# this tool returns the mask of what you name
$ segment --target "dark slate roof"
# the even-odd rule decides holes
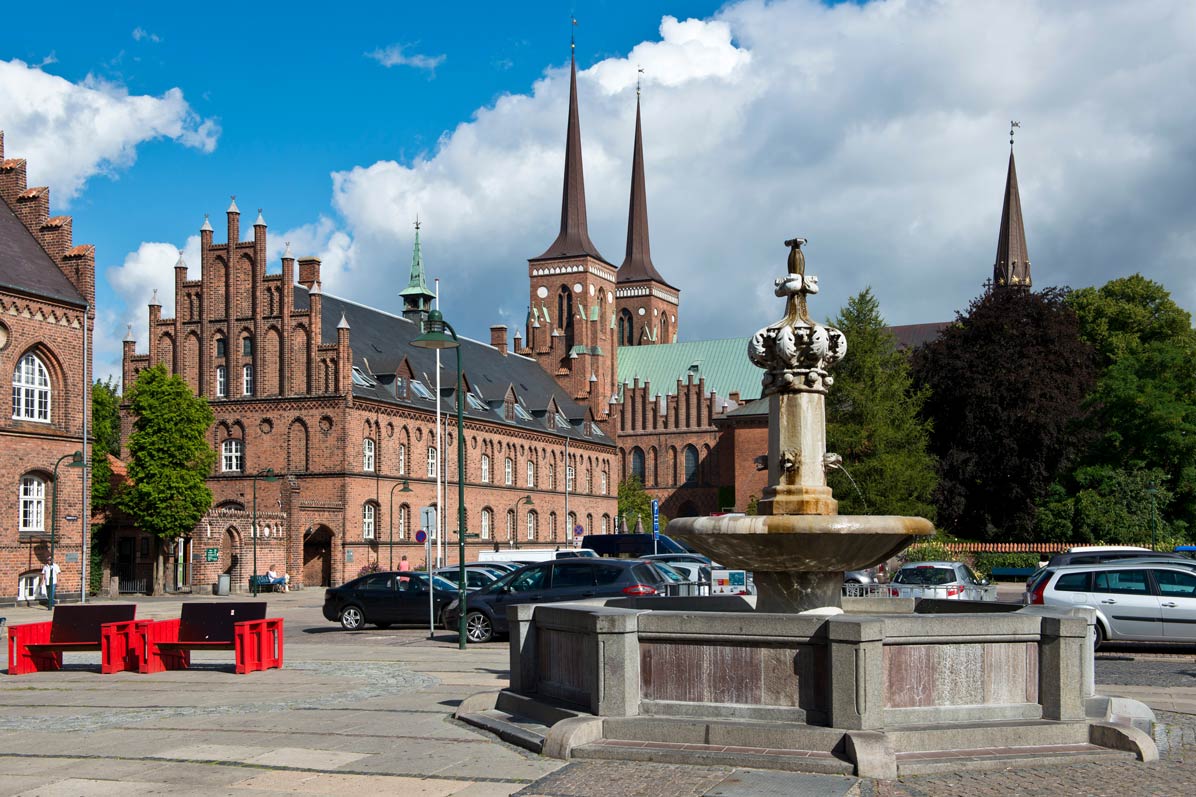
[[[571,57],[571,76],[563,185],[561,223],[559,235],[543,254],[533,260],[552,259],[587,255],[607,263],[588,236],[580,126],[577,97],[576,64]]]
[[[894,326],[888,328],[896,338],[900,349],[912,349],[937,338],[943,329],[950,326],[949,322],[928,323]]]
[[[614,441],[600,432],[591,436],[584,433],[586,408],[571,400],[552,377],[533,359],[515,354],[504,355],[491,345],[461,337],[462,369],[467,382],[489,407],[483,410],[465,402],[463,415],[506,425],[563,435],[566,431],[554,428],[546,413],[551,398],[573,427],[566,432],[571,438],[612,445]],[[416,322],[323,293],[321,303],[322,343],[329,344],[336,341],[336,327],[343,315],[348,325],[354,366],[370,379],[371,385],[353,384],[354,397],[429,410],[436,406],[433,398],[423,399],[408,390],[408,398],[396,398],[394,391],[395,374],[405,357],[415,374],[434,396],[435,388],[435,351],[411,346],[409,342],[422,333]],[[441,358],[441,408],[444,413],[455,413],[456,354],[446,349]],[[511,388],[532,418],[505,418],[504,400]],[[309,309],[309,291],[297,284],[293,287],[296,310]]]
[[[87,305],[85,299],[4,201],[0,201],[0,287],[81,306]]]

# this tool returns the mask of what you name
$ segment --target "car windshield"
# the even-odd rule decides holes
[[[660,561],[653,561],[653,566],[671,580],[675,582],[683,582],[687,580],[682,574],[665,563]]]
[[[404,580],[411,579],[411,588],[426,591],[427,587],[427,574],[406,572],[399,579]],[[435,589],[455,592],[459,589],[457,585],[439,576],[434,576],[433,582]]]
[[[925,566],[916,566],[918,567],[902,568],[893,579],[895,583],[904,584],[933,586],[949,584],[957,580],[953,569],[945,567]]]

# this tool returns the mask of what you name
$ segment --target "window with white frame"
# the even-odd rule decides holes
[[[591,468],[587,468],[586,473],[586,492],[593,495],[593,472]]]
[[[516,514],[514,510],[508,510],[506,517],[506,529],[508,542],[509,541],[514,539],[514,530],[516,522]]]
[[[549,527],[548,532],[551,539],[556,540],[558,539],[557,533],[558,535],[557,523],[558,519],[555,511],[550,513],[549,518]]]
[[[41,359],[32,353],[27,353],[19,361],[14,371],[12,392],[13,402],[13,419],[47,422],[51,420],[50,408],[51,392],[51,385],[48,371]]]
[[[571,492],[575,490],[574,479],[575,481],[575,469],[571,466],[567,466],[566,483],[566,489]]]
[[[536,512],[530,510],[527,512],[526,525],[527,540],[532,541],[537,540],[537,533],[538,517]]]
[[[222,444],[222,472],[238,472],[243,470],[243,445],[242,441],[235,439],[227,439]]]
[[[575,512],[570,512],[567,517],[567,522],[566,537],[569,537],[573,535],[577,522],[577,516]]]
[[[480,522],[480,539],[486,540],[490,539],[493,520],[493,512],[488,508],[484,508],[481,513]]]
[[[507,457],[504,462],[504,483],[507,487],[513,485],[513,468],[514,466],[512,458]]]
[[[405,539],[410,523],[410,506],[404,503],[400,505],[398,512],[398,524],[397,535],[399,539]]]
[[[607,472],[603,471],[600,476],[600,480],[601,492],[604,496],[608,494],[608,477]]]
[[[406,457],[407,451],[405,443],[398,446],[398,471],[400,475],[406,475]]]
[[[529,460],[526,464],[526,486],[530,488],[535,486],[535,463]]]
[[[250,363],[243,366],[243,395],[252,396],[254,393],[254,380],[253,367]]]
[[[375,470],[375,441],[369,438],[363,439],[363,470],[371,472]]]
[[[217,366],[215,370],[216,382],[216,396],[222,398],[227,396],[227,375],[225,366]]]
[[[490,456],[483,454],[480,461],[481,479],[481,483],[490,483],[491,479],[490,468]]]
[[[427,466],[426,475],[430,478],[436,477],[437,473],[437,449],[434,447],[428,447],[427,452]]]
[[[604,514],[601,519],[601,534],[607,534],[609,531],[610,515]]]
[[[34,531],[45,531],[45,481],[37,476],[23,476],[20,483],[19,504],[20,513],[19,520],[19,531],[23,532]]]
[[[363,511],[362,515],[363,521],[362,525],[363,535],[363,539],[371,540],[375,538],[375,530],[376,508],[374,504],[366,502],[363,506]]]

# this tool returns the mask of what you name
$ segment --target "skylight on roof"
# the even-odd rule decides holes
[[[410,386],[412,390],[418,397],[429,400],[433,399],[433,394],[419,379],[412,379],[410,382]]]
[[[486,404],[471,392],[467,392],[466,397],[468,406],[476,410],[485,411],[489,409],[488,405]]]
[[[533,418],[528,411],[519,404],[515,402],[514,407],[514,411],[517,417],[526,421],[532,421]]]
[[[352,366],[352,381],[354,385],[365,387],[373,387],[377,385],[377,382],[367,375],[357,366]]]
[[[558,411],[554,416],[554,422],[557,429],[570,429],[571,425],[567,419]]]

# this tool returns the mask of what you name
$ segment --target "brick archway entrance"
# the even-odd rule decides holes
[[[321,525],[314,528],[309,535],[305,536],[303,547],[303,583],[304,587],[331,586],[331,560],[333,532],[326,526]]]

